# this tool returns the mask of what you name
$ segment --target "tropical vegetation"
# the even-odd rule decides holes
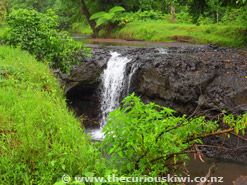
[[[0,174],[1,184],[51,184],[57,181],[66,173],[74,176],[89,172],[93,172],[98,175],[104,174],[104,159],[99,151],[84,133],[80,121],[75,118],[73,113],[68,110],[63,92],[58,81],[53,75],[47,65],[36,61],[35,57],[19,49],[14,49],[10,47],[0,46],[0,157]]]
[[[55,29],[58,24],[56,20],[57,16],[56,17],[52,11],[50,11],[46,14],[40,13],[34,10],[29,11],[24,9],[19,9],[7,15],[6,21],[9,27],[3,39],[4,43],[11,46],[15,47],[19,47],[23,50],[27,50],[31,54],[35,55],[38,60],[51,62],[52,67],[60,69],[63,72],[69,72],[69,71],[73,64],[78,64],[78,56],[84,57],[86,55],[90,55],[90,49],[84,46],[80,43],[75,42],[66,32],[59,32]]]
[[[106,136],[101,145],[102,149],[110,155],[113,162],[121,166],[120,170],[120,174],[125,174],[131,176],[141,176],[146,175],[152,177],[166,177],[168,174],[173,175],[182,175],[182,171],[185,170],[190,158],[188,154],[195,153],[201,158],[201,152],[198,148],[203,144],[202,139],[210,136],[224,134],[231,132],[241,133],[245,136],[245,129],[247,126],[247,113],[242,116],[235,117],[232,115],[228,115],[223,110],[219,120],[211,121],[207,121],[205,117],[192,118],[185,115],[177,116],[175,110],[160,106],[152,102],[148,104],[141,103],[141,99],[133,94],[123,100],[123,106],[110,113],[108,122],[104,129]],[[222,130],[218,127],[220,123],[224,125]]]
[[[130,0],[123,1],[115,0],[19,0],[1,0],[0,5],[0,121],[0,184],[64,184],[61,179],[63,175],[68,174],[72,177],[106,177],[114,174],[120,177],[139,177],[152,176],[160,177],[169,174],[180,176],[189,161],[189,154],[194,153],[201,158],[201,151],[202,139],[210,136],[233,133],[245,135],[247,124],[247,114],[239,115],[232,115],[222,110],[217,120],[207,120],[204,116],[196,117],[185,115],[178,115],[174,110],[151,103],[145,104],[134,94],[125,98],[119,108],[110,113],[108,122],[105,128],[105,139],[100,143],[91,141],[91,137],[84,132],[83,119],[76,118],[75,114],[68,109],[64,92],[51,69],[58,69],[62,72],[69,73],[71,68],[86,57],[90,56],[90,48],[86,47],[81,43],[73,40],[67,31],[80,31],[84,29],[95,37],[102,36],[106,37],[136,39],[150,41],[174,41],[198,43],[212,42],[216,44],[231,46],[244,47],[247,43],[247,6],[246,1],[224,0]],[[86,184],[75,182],[72,178],[70,184]],[[104,183],[94,182],[99,185]]]
[[[150,1],[146,0],[123,1],[113,0],[109,1],[103,0],[68,0],[31,1],[9,0],[3,0],[0,5],[0,11],[1,19],[4,20],[7,13],[20,8],[32,8],[42,13],[46,13],[47,10],[52,9],[58,16],[58,28],[70,31],[78,31],[82,33],[91,34],[95,37],[109,37],[138,39],[142,36],[142,40],[155,41],[178,41],[176,36],[186,36],[191,37],[184,42],[202,43],[214,42],[220,45],[242,46],[246,46],[246,33],[247,17],[246,13],[247,7],[245,0],[206,0],[188,0],[184,1],[180,0],[154,0]],[[154,27],[157,30],[163,30],[162,34],[157,33],[156,39],[143,38],[140,31],[128,31],[128,28],[133,27],[138,30],[142,29],[142,32],[149,32],[150,27]],[[176,33],[177,29],[172,35],[165,33],[164,25],[174,24],[175,29],[181,26],[181,31],[184,27],[189,28],[182,32]],[[226,33],[218,40],[214,38],[218,36],[217,32]],[[169,30],[174,26],[171,26],[167,29]],[[236,42],[235,38],[240,38]],[[205,26],[207,27],[205,32]],[[156,34],[155,32],[150,34]]]

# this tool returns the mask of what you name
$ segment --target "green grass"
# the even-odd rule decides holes
[[[136,21],[128,23],[123,28],[114,30],[110,33],[106,34],[104,30],[100,32],[102,37],[115,38],[127,39],[136,40],[141,40],[149,42],[186,42],[194,44],[206,44],[210,43],[217,44],[221,46],[226,46],[241,47],[246,46],[247,39],[246,30],[242,25],[219,24],[203,25],[198,26],[194,24],[172,23],[165,21],[150,20],[148,21]],[[76,32],[80,33],[84,35],[88,35],[92,34],[92,30],[89,26],[83,23],[74,23],[70,32]]]
[[[72,25],[72,29],[68,32],[77,33],[81,33],[83,35],[89,35],[93,34],[93,32],[89,25],[82,22],[83,23],[75,23]]]
[[[6,23],[4,22],[0,22],[0,38],[2,38],[4,34],[4,33],[7,29]]]
[[[163,21],[149,22],[136,21],[136,22],[129,23],[123,28],[119,30],[115,31],[115,33],[111,34],[111,37],[127,39],[135,39],[148,41],[155,42],[170,42],[181,41],[188,42],[196,44],[206,44],[210,42],[214,44],[218,44],[222,46],[242,46],[244,38],[246,39],[244,33],[244,29],[242,26],[228,25],[202,25],[198,26],[191,24],[186,24],[168,23]]]
[[[89,141],[81,128],[80,123],[74,116],[73,113],[68,111],[63,91],[60,87],[58,82],[49,69],[48,65],[36,61],[34,57],[23,51],[4,46],[0,46],[0,156],[1,154],[0,163],[0,178],[1,184],[7,184],[11,185],[18,184],[53,184],[65,174],[82,176],[89,171],[93,171],[96,175],[104,167],[101,155]]]

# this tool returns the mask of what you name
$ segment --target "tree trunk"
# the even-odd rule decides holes
[[[219,12],[217,8],[216,13],[216,21],[218,24],[219,20]]]
[[[171,6],[171,14],[172,16],[170,22],[174,22],[175,20],[175,4],[174,2]]]
[[[85,0],[80,0],[80,5],[79,3],[80,8],[79,6],[81,12],[86,18],[86,19],[90,26],[93,31],[93,37],[97,37],[99,32],[99,30],[100,29],[96,28],[96,24],[94,20],[90,20],[91,15],[84,1]]]

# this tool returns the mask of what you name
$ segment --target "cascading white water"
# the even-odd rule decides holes
[[[104,71],[102,76],[103,88],[101,103],[102,119],[99,126],[104,127],[107,122],[107,115],[119,106],[119,103],[120,95],[124,87],[125,74],[126,68],[127,63],[131,60],[126,57],[120,57],[118,53],[116,52],[111,52],[112,57],[110,59],[107,64],[107,67]]]
[[[93,130],[89,131],[89,132],[94,140],[99,140],[103,139],[104,135],[102,132],[102,130],[107,122],[107,118],[108,114],[114,110],[119,106],[120,96],[125,87],[125,80],[129,80],[129,78],[125,77],[127,63],[131,61],[131,60],[126,57],[120,57],[120,54],[116,52],[111,52],[111,56],[112,55],[107,64],[107,68],[104,71],[101,77],[102,83],[101,105],[102,119],[101,117],[100,125],[100,129]]]
[[[166,48],[157,48],[157,50],[158,50],[160,54],[168,54],[168,52]]]

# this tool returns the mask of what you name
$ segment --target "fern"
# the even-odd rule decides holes
[[[105,16],[103,15],[107,13],[103,11],[100,12],[98,12],[94,14],[90,17],[90,20],[92,20],[100,18],[103,16]]]
[[[110,12],[103,12],[105,11],[98,12],[94,14],[90,17],[90,20],[96,20],[96,27],[98,27],[103,24],[108,24],[110,22],[115,22],[115,19],[114,19],[116,15],[116,12],[126,11],[125,10],[123,7],[119,6],[116,6],[112,8],[108,11]]]
[[[96,23],[96,27],[97,27],[108,22],[108,20],[102,17],[98,19],[97,19]]]
[[[114,14],[112,13],[107,13],[102,16],[105,18],[105,19],[110,21],[111,20],[114,18]]]
[[[126,10],[122,7],[120,6],[116,6],[112,8],[109,10],[109,13],[113,13],[125,11]]]

